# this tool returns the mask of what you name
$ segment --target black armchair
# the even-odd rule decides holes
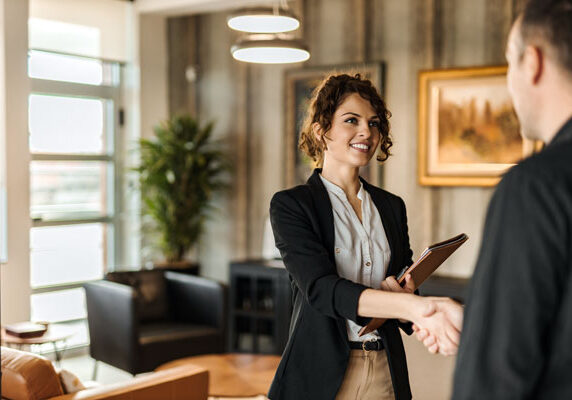
[[[167,361],[194,355],[210,353],[219,353],[224,352],[226,315],[225,302],[226,289],[223,285],[211,280],[181,273],[152,270],[148,271],[118,272],[107,274],[104,280],[85,284],[90,340],[90,355],[97,361],[101,361],[134,374],[150,371]]]

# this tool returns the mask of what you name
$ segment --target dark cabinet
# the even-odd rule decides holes
[[[466,300],[469,280],[470,279],[449,277],[434,275],[428,278],[419,288],[420,294],[424,296],[443,296],[450,297],[459,302],[464,304]]]
[[[282,354],[287,341],[292,308],[290,283],[287,271],[283,268],[274,266],[282,263],[274,261],[252,260],[253,261],[234,262],[230,264],[230,275],[228,348],[230,352],[238,352],[276,354]]]

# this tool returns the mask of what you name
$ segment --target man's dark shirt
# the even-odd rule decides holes
[[[510,170],[501,181],[491,201],[487,215],[478,262],[470,285],[462,335],[455,373],[453,398],[457,400],[476,399],[572,399],[572,122],[571,118],[543,151],[525,160]]]

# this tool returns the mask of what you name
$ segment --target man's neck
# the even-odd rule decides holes
[[[543,141],[546,144],[550,143],[566,122],[572,118],[572,83],[569,79],[561,78],[553,81],[552,88],[546,102],[543,102],[544,106],[542,111],[541,129],[540,133]]]
[[[571,106],[566,109],[564,108],[560,110],[563,112],[556,113],[551,120],[547,120],[543,126],[544,129],[541,133],[545,144],[549,144],[560,130],[572,117],[572,103]]]

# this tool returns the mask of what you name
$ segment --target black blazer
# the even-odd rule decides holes
[[[270,216],[276,243],[290,276],[293,295],[293,313],[290,328],[290,336],[269,392],[269,399],[308,400],[334,399],[342,383],[349,358],[350,349],[347,341],[346,318],[363,325],[369,320],[357,315],[358,299],[366,286],[341,278],[337,273],[334,255],[334,222],[332,208],[327,191],[318,174],[322,171],[317,168],[306,184],[275,193],[270,206]],[[406,265],[412,265],[412,253],[409,243],[405,206],[401,198],[379,188],[373,186],[362,180],[365,190],[369,193],[381,216],[391,251],[391,256],[387,275],[395,275]],[[398,320],[389,320],[379,331],[387,352],[394,390],[398,400],[411,398],[405,354],[399,330]],[[403,328],[410,334],[411,324],[403,324]]]
[[[521,162],[507,173],[499,184],[489,206],[483,234],[483,241],[468,293],[454,380],[453,400],[483,399],[572,399],[572,351],[570,341],[572,337],[572,119],[570,119],[543,150]]]

